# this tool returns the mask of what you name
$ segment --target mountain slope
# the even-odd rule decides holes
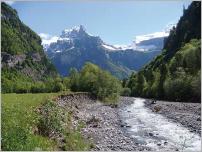
[[[133,71],[139,70],[140,68],[148,62],[155,56],[160,53],[160,49],[155,49],[148,51],[138,51],[131,48],[119,48],[105,43],[97,36],[93,36],[87,33],[83,26],[79,26],[72,29],[68,29],[64,30],[56,42],[52,42],[49,46],[44,45],[47,49],[46,53],[56,67],[58,71],[62,76],[67,75],[70,68],[74,67],[80,70],[83,65],[87,62],[91,62],[99,66],[103,69],[110,71],[114,75],[121,79],[127,77]]]
[[[3,2],[1,4],[1,39],[2,37],[1,46],[1,61],[2,65],[1,67],[2,73],[1,78],[2,76],[2,92],[15,92],[20,90],[23,92],[30,90],[31,86],[34,82],[44,81],[51,77],[56,77],[57,73],[54,67],[51,63],[47,58],[43,50],[40,37],[28,27],[21,22],[17,14],[16,10],[12,9],[10,6]]]
[[[131,76],[127,84],[127,87],[131,88],[133,97],[134,96],[152,97],[156,98],[172,100],[179,101],[183,101],[200,102],[201,93],[200,90],[201,77],[200,79],[201,69],[201,14],[200,16],[201,8],[201,2],[192,2],[188,9],[184,10],[184,14],[180,19],[176,27],[172,29],[165,43],[163,52],[147,65],[139,72],[136,74]]]

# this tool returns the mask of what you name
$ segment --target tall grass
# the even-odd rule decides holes
[[[80,129],[84,126],[80,124],[75,129],[71,124],[72,115],[63,107],[59,107],[57,102],[50,100],[62,93],[38,93],[36,94],[3,94],[2,97],[2,143],[1,148],[5,151],[27,151],[36,150],[38,151],[47,150],[51,151],[56,150],[88,150],[94,146],[92,142],[84,139],[82,135]],[[58,137],[64,137],[63,142],[62,143]]]
[[[2,128],[2,142],[1,146],[2,150],[11,150],[9,151],[16,150],[55,150],[56,148],[56,143],[48,138],[35,134],[36,125],[37,125],[39,119],[39,115],[35,112],[37,107],[39,106],[45,101],[49,98],[50,98],[57,95],[56,93],[42,93],[38,94],[2,94]]]

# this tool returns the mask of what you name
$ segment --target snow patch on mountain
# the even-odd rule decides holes
[[[153,39],[162,38],[161,41],[162,44],[162,40],[169,35],[170,29],[174,26],[176,26],[176,24],[168,24],[164,30],[160,32],[151,33],[151,34],[140,35],[136,36],[134,40],[131,44],[127,45],[112,45],[102,42],[101,41],[101,46],[107,50],[108,51],[121,51],[126,50],[145,51],[151,51],[159,49],[159,45],[158,47],[157,44],[152,44],[152,41]],[[76,26],[70,29],[64,29],[59,37],[57,36],[52,36],[48,34],[44,33],[40,33],[39,36],[40,36],[42,40],[42,44],[46,52],[50,44],[58,41],[69,42],[69,43],[79,38],[94,37],[98,37],[87,33],[85,27],[81,25],[78,26]],[[151,40],[151,42],[143,45],[142,42],[149,41]]]
[[[162,31],[164,32],[156,32],[151,34],[141,35],[135,37],[135,42],[134,40],[135,44],[137,44],[143,41],[152,39],[156,38],[160,38],[167,37],[169,34],[169,32],[168,32]]]
[[[102,48],[103,47],[107,49],[112,51],[116,51],[118,49],[112,45],[102,44]]]
[[[60,38],[57,36],[52,36],[49,34],[44,33],[40,33],[39,36],[40,36],[42,40],[42,44],[44,48],[45,52],[46,51],[49,45],[54,42],[58,42],[56,41]]]
[[[159,42],[161,38],[161,42],[166,36],[167,38],[169,34],[171,29],[177,25],[173,23],[169,23],[165,28],[163,31],[159,32],[155,32],[150,34],[140,35],[136,36],[134,40],[131,44],[127,45],[107,45],[107,48],[105,43],[105,48],[106,48],[112,51],[112,50],[114,51],[123,50],[127,50],[131,49],[129,50],[142,51],[149,51],[153,50],[151,51],[159,50],[159,46],[158,46],[154,44],[152,44],[152,41],[150,44],[144,45],[140,44],[144,41],[147,41],[157,39],[159,38]]]

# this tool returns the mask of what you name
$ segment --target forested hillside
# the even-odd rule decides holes
[[[57,73],[54,67],[48,59],[44,53],[40,38],[37,34],[24,24],[20,20],[17,14],[16,10],[12,9],[10,6],[3,2],[1,4],[1,61],[2,65],[1,67],[2,73],[1,77],[2,87],[2,92],[38,92],[49,91],[53,91],[55,86],[46,86],[51,83],[47,81],[53,81],[52,78],[56,77]]]
[[[136,74],[132,74],[129,79],[124,85],[130,88],[132,96],[139,96],[153,98],[163,99],[168,100],[183,101],[200,102],[201,96],[201,32],[201,2],[192,2],[188,8],[183,10],[183,15],[180,19],[176,27],[171,30],[169,36],[166,41],[164,47],[163,52],[147,65],[139,72]]]

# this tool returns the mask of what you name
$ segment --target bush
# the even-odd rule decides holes
[[[67,118],[67,115],[63,115],[63,113],[65,113],[63,109],[58,106],[56,102],[49,100],[44,104],[42,105],[41,110],[41,116],[39,120],[38,126],[39,132],[39,134],[50,137],[50,136],[63,133],[65,128],[64,129],[63,125],[65,122],[65,118]]]
[[[201,71],[199,71],[197,75],[195,77],[194,76],[192,80],[191,85],[193,92],[193,96],[194,100],[196,100],[200,101],[201,99]]]
[[[190,98],[192,95],[190,80],[190,78],[186,78],[186,77],[184,78],[180,77],[182,78],[169,79],[165,81],[164,86],[165,94],[167,98],[168,99],[178,101],[186,101],[186,99],[190,99]]]
[[[61,107],[55,102],[51,100],[49,100],[45,103],[44,103],[40,109],[40,114],[41,114],[38,125],[39,134],[43,135],[44,136],[51,137],[56,140],[57,140],[60,145],[58,146],[62,148],[62,150],[68,151],[83,150],[89,150],[91,143],[88,143],[83,137],[80,130],[83,126],[82,127],[81,122],[76,128],[72,125],[71,118],[71,112],[69,112],[65,109]],[[57,137],[62,137],[64,142],[59,142],[60,139]]]
[[[129,88],[122,88],[121,92],[121,96],[130,96],[131,94],[131,89]]]

